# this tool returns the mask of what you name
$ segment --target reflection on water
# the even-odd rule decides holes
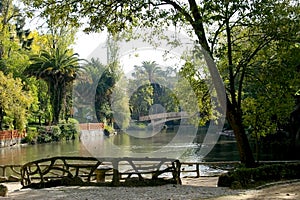
[[[0,150],[0,164],[24,164],[27,162],[43,158],[62,155],[67,156],[88,156],[89,154],[88,153],[83,147],[78,140],[74,140],[76,141],[72,141],[66,142],[67,141],[62,142],[42,144],[30,145],[17,145],[12,147],[2,148]]]
[[[141,157],[146,156],[151,157],[161,157],[178,158],[182,161],[214,161],[237,160],[239,159],[234,139],[220,138],[218,142],[207,156],[203,157],[200,152],[207,144],[201,144],[201,140],[205,137],[201,133],[197,136],[174,132],[163,132],[149,138],[141,138],[126,134],[121,134],[109,137],[103,136],[102,132],[98,131],[99,132],[88,132],[87,135],[82,134],[82,139],[73,141],[32,145],[23,145],[4,148],[0,148],[0,164],[24,164],[27,162],[47,157],[58,156],[86,156],[109,157],[113,157],[136,156]]]

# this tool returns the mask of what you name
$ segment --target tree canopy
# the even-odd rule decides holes
[[[31,104],[34,100],[32,95],[30,91],[24,90],[24,86],[20,78],[16,78],[16,79],[12,77],[12,74],[5,76],[1,70],[0,73],[0,130],[2,130],[3,121],[7,127],[11,129],[24,130],[26,126],[28,114],[27,112],[29,109]]]
[[[252,114],[244,106],[261,105],[260,107],[269,107],[271,98],[264,98],[268,96],[275,98],[277,103],[285,96],[281,95],[275,96],[273,92],[283,84],[289,84],[289,93],[295,92],[298,86],[293,76],[287,78],[291,81],[285,82],[286,76],[278,76],[278,83],[267,77],[276,76],[276,65],[279,69],[294,68],[300,64],[294,58],[298,54],[293,52],[299,52],[299,33],[300,27],[299,2],[291,0],[263,0],[245,1],[239,0],[227,1],[215,0],[203,1],[189,0],[185,1],[169,0],[155,0],[141,1],[133,0],[125,1],[121,0],[97,1],[80,0],[55,2],[51,0],[22,0],[27,4],[41,10],[42,16],[64,19],[76,26],[81,25],[82,21],[77,19],[86,20],[86,32],[106,30],[112,33],[123,31],[131,32],[132,27],[154,27],[160,30],[164,27],[169,26],[178,27],[191,36],[196,38],[197,42],[202,48],[207,61],[213,61],[217,64],[208,65],[208,69],[212,78],[219,102],[223,110],[226,110],[226,116],[235,134],[242,163],[248,166],[254,166],[254,160],[244,126],[250,121],[246,114]],[[265,92],[260,93],[252,84],[252,80],[263,80]],[[270,120],[275,113],[279,115],[277,111],[267,110],[265,117]],[[273,52],[285,52],[286,49],[293,57],[283,57]],[[226,86],[226,93],[221,89]],[[266,70],[270,67],[275,70]],[[295,74],[299,73],[295,69]],[[261,76],[259,72],[264,72]]]
[[[55,124],[59,122],[62,107],[63,103],[66,98],[67,91],[71,86],[76,77],[79,68],[80,62],[79,64],[80,59],[78,58],[77,54],[70,54],[68,50],[64,50],[56,48],[49,51],[44,50],[38,55],[33,55],[30,59],[31,63],[25,71],[25,73],[31,76],[42,79],[48,84],[48,88],[50,96],[50,99],[54,115],[53,116],[53,123]]]

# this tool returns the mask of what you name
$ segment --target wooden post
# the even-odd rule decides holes
[[[113,168],[113,173],[112,184],[114,185],[118,185],[120,180],[119,172],[118,168],[119,160],[115,159],[114,158],[112,162]]]
[[[196,170],[197,176],[195,177],[199,178],[200,176],[200,172],[199,163],[196,163]]]
[[[6,166],[3,166],[2,170],[3,168],[3,174],[2,172],[3,177],[6,177]]]
[[[174,180],[175,178],[176,183],[181,185],[182,184],[181,180],[180,175],[181,164],[179,160],[175,160],[172,165],[173,165],[173,166],[175,170],[173,176]]]
[[[98,168],[95,170],[96,176],[96,181],[99,182],[104,183],[105,181],[106,172],[112,169],[110,168],[106,167],[108,168]]]
[[[101,183],[105,182],[105,170],[99,169],[97,169],[95,170],[96,174],[96,181]]]

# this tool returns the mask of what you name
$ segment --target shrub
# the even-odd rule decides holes
[[[68,140],[71,138],[71,139],[75,139],[75,135],[79,134],[78,133],[78,129],[76,125],[74,124],[68,123],[70,124],[59,124],[60,129],[63,135],[63,139],[64,137],[67,141]]]
[[[79,132],[79,130],[78,121],[74,119],[70,118],[68,122],[70,123],[61,123],[56,126],[40,126],[32,128],[29,129],[27,135],[26,139],[24,139],[24,142],[31,143],[36,140],[39,143],[46,143],[54,141],[60,141],[63,139],[69,140],[70,139],[75,139],[75,137]]]
[[[38,134],[37,128],[35,127],[28,127],[27,130],[27,134],[25,138],[23,140],[22,138],[22,143],[28,143],[32,144],[36,143]]]
[[[116,130],[112,127],[108,125],[105,126],[105,130],[106,130],[110,133],[108,134],[113,134],[115,131]]]
[[[37,129],[38,133],[37,140],[38,143],[47,143],[52,141],[51,132],[50,126],[39,126]]]
[[[218,182],[218,186],[223,187],[229,187],[237,189],[238,187],[245,188],[250,188],[255,187],[261,185],[265,183],[276,181],[292,179],[300,179],[300,163],[286,163],[284,164],[268,164],[262,165],[256,168],[239,168],[234,171],[224,174],[220,176]]]
[[[50,133],[52,140],[53,141],[60,141],[63,137],[62,132],[59,126],[51,126],[50,129],[51,132]]]

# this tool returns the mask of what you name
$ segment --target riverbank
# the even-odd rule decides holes
[[[262,189],[244,190],[234,190],[227,188],[217,187],[217,183],[218,177],[202,177],[198,178],[182,178],[182,185],[167,185],[151,187],[74,187],[58,187],[35,190],[37,189],[21,189],[21,185],[18,183],[5,183],[8,187],[9,191],[8,196],[0,199],[13,199],[17,200],[26,199],[62,199],[66,200],[83,199],[95,199],[112,200],[110,199],[119,200],[126,200],[155,199],[168,200],[166,199],[179,200],[183,199],[187,200],[191,199],[196,200],[204,199],[217,200],[245,200],[254,199],[259,200],[270,199],[288,199],[293,200],[300,199],[300,181],[277,184]]]

